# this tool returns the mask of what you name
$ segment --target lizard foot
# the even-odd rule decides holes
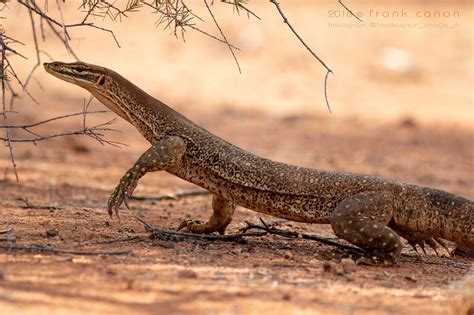
[[[194,220],[189,219],[185,220],[178,226],[177,231],[184,229],[192,233],[201,234],[210,234],[214,232],[218,232],[221,235],[225,234],[225,228],[228,226],[226,225],[223,227],[218,225],[212,224],[209,222],[203,223],[199,220]]]
[[[429,246],[433,249],[437,256],[439,256],[438,250],[438,244],[448,252],[448,256],[451,255],[446,243],[444,240],[437,237],[432,237],[428,235],[422,233],[410,231],[402,228],[394,224],[388,225],[395,230],[399,235],[408,241],[409,245],[411,245],[414,250],[418,253],[417,245],[418,245],[426,256],[427,253],[425,249],[425,245]]]
[[[423,254],[427,255],[425,248],[425,244],[432,248],[436,254],[436,256],[439,256],[438,249],[438,244],[445,249],[450,257],[451,253],[445,241],[442,239],[435,237],[428,237],[426,238],[416,238],[408,239],[408,245],[409,243],[418,254],[418,250],[417,246],[421,246],[420,247],[423,252]]]
[[[207,222],[203,223],[198,220],[185,220],[179,225],[178,230],[185,229],[193,233],[200,234],[209,234],[214,232],[218,232],[221,235],[225,234],[225,230],[231,221],[235,209],[235,205],[232,201],[224,199],[223,197],[214,194],[212,202],[213,213]]]
[[[449,257],[451,253],[448,248],[446,242],[442,239],[438,238],[434,237],[436,238],[430,238],[414,240],[408,240],[408,242],[417,253],[418,253],[417,246],[418,245],[422,250],[425,255],[427,255],[425,248],[425,244],[429,246],[433,249],[437,256],[439,256],[438,249],[437,251],[437,246],[438,244],[443,248],[445,249]]]
[[[128,203],[129,198],[132,194],[138,183],[138,178],[134,176],[134,172],[128,171],[122,178],[109,198],[108,203],[108,212],[111,217],[114,212],[116,216],[119,217],[118,210],[123,202],[127,208],[130,209]]]

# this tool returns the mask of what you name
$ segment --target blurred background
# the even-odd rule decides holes
[[[456,125],[472,129],[474,118],[473,93],[473,53],[472,49],[473,11],[472,1],[350,1],[346,3],[364,22],[352,18],[337,1],[293,1],[281,1],[281,5],[290,21],[312,49],[333,69],[334,73],[329,79],[328,92],[334,118],[359,116],[368,122],[372,120],[396,120],[403,116],[422,121]],[[254,1],[247,4],[262,20],[236,13],[231,6],[216,1],[212,7],[216,17],[229,41],[241,49],[236,54],[243,71],[240,75],[230,52],[226,46],[193,30],[188,30],[185,35],[186,42],[173,36],[171,30],[163,30],[163,25],[155,27],[157,16],[145,7],[118,22],[96,18],[92,20],[96,25],[112,29],[121,45],[119,49],[109,33],[86,27],[70,28],[71,46],[82,60],[114,69],[162,101],[188,113],[201,109],[212,110],[217,108],[258,110],[273,115],[304,114],[308,113],[329,116],[324,99],[323,85],[325,70],[303,47],[282,21],[275,8],[269,1]],[[81,108],[83,99],[87,93],[47,75],[41,68],[35,74],[43,89],[34,83],[30,89],[41,105],[33,105],[25,96],[19,103],[22,112],[28,111],[40,116],[46,110],[57,113],[70,106]],[[31,31],[27,11],[14,3],[10,3],[3,25],[7,34],[26,44],[16,46],[19,52],[28,57],[28,62],[17,57],[11,60],[20,75],[24,79],[35,62]],[[41,47],[53,60],[70,61],[74,60],[52,33],[47,33],[46,42],[39,41]],[[219,37],[219,33],[201,1],[188,1],[190,8],[204,19],[205,23],[196,20],[196,26]],[[71,23],[79,22],[84,14],[78,10],[79,2],[68,1],[63,4],[65,19]],[[51,2],[48,9],[51,16],[58,16]],[[60,104],[52,104],[57,99],[63,100]],[[49,57],[42,55],[43,61],[48,61]],[[116,6],[125,5],[119,1]]]

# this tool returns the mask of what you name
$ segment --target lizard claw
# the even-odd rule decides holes
[[[129,202],[128,204],[129,198],[129,193],[126,191],[125,190],[124,197],[124,203],[127,209],[130,210],[131,210],[129,206]]]
[[[447,246],[446,242],[442,239],[438,238],[434,238],[434,239],[439,245],[445,249],[449,257],[451,254],[451,253],[448,247]]]
[[[426,254],[427,256],[427,253],[425,249],[425,247],[423,242],[424,241],[418,243],[418,244],[422,250],[425,256]]]
[[[123,201],[123,194],[121,184],[119,184],[111,195],[108,201],[108,213],[110,217],[112,217],[114,213],[118,219],[119,217],[119,208]]]
[[[416,253],[419,253],[417,247],[417,242],[412,241],[408,241],[409,244],[413,249]]]
[[[444,248],[448,254],[448,256],[452,254],[451,253],[448,248],[446,242],[442,239],[435,237],[434,238],[430,238],[422,239],[412,240],[408,242],[418,254],[417,245],[419,245],[425,255],[427,255],[425,248],[425,244],[429,246],[433,249],[437,256],[439,256],[439,251],[438,253],[437,247],[438,243],[442,248]]]
[[[189,230],[192,226],[197,225],[199,225],[203,223],[199,220],[194,220],[188,219],[181,222],[181,223],[176,230],[179,231],[183,229],[187,229]]]
[[[436,246],[436,243],[433,238],[425,240],[425,243],[433,249],[436,254],[436,256],[439,256]]]
[[[115,213],[116,217],[119,218],[119,208],[122,203],[125,203],[126,208],[130,210],[129,201],[130,197],[137,185],[138,179],[132,174],[135,174],[129,171],[124,175],[119,183],[111,195],[108,202],[108,212],[111,217]]]

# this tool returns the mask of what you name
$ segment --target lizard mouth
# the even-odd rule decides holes
[[[100,80],[103,75],[94,69],[87,66],[87,64],[81,62],[69,63],[54,61],[55,62],[45,63],[43,65],[46,72],[62,80],[79,85],[83,87],[88,87],[97,84]]]

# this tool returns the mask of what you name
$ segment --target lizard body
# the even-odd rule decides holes
[[[285,164],[260,157],[235,146],[204,129],[145,92],[112,70],[80,62],[71,63],[54,62],[45,64],[46,71],[59,78],[85,88],[101,102],[134,126],[152,145],[124,175],[109,200],[109,213],[118,212],[118,208],[133,192],[139,179],[148,172],[163,170],[202,187],[213,193],[213,213],[206,224],[188,220],[181,225],[196,233],[224,232],[231,220],[236,205],[285,219],[308,223],[327,223],[331,225],[336,235],[369,251],[374,261],[390,265],[398,260],[402,247],[399,235],[403,237],[413,246],[427,244],[435,246],[435,240],[443,244],[442,239],[450,240],[468,251],[474,252],[474,202],[459,196],[435,189],[408,184],[380,177],[343,172],[307,168]]]

